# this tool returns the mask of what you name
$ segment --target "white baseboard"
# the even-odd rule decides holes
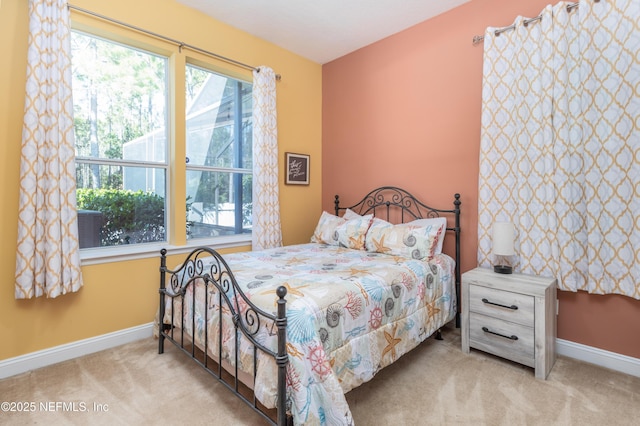
[[[153,323],[149,323],[138,326],[99,336],[94,337],[55,347],[0,361],[0,379],[9,377],[39,368],[111,348],[138,340],[151,337],[153,332]],[[558,355],[566,356],[634,376],[640,377],[640,359],[635,358],[584,345],[561,339],[556,339],[556,350]]]
[[[640,359],[619,354],[593,347],[584,345],[561,339],[556,339],[556,351],[558,355],[566,356],[603,367],[638,377],[640,377]]]
[[[153,323],[149,323],[138,326],[66,344],[16,357],[0,361],[0,379],[12,376],[43,367],[96,352],[108,349],[138,340],[151,337],[153,332]]]

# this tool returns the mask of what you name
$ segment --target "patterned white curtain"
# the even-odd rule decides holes
[[[276,107],[276,76],[273,70],[263,66],[253,71],[254,82],[253,87],[253,184],[252,207],[253,222],[252,227],[252,250],[258,250],[282,246],[282,238],[280,218],[279,197],[277,120]]]
[[[78,290],[82,287],[76,207],[75,154],[74,140],[69,12],[65,0],[30,0],[27,77],[20,174],[20,188],[15,295],[17,299],[45,296],[51,298]]]
[[[516,228],[516,271],[557,277],[560,289],[603,294],[614,293],[640,299],[640,167],[640,2],[636,0],[609,0],[597,2],[580,1],[579,7],[571,8],[566,1],[543,9],[540,19],[532,21],[519,17],[514,23],[515,29],[495,35],[496,28],[488,28],[484,38],[483,99],[479,194],[479,235],[478,264],[491,266],[491,231],[494,221],[512,221]]]

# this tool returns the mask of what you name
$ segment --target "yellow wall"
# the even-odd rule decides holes
[[[157,309],[158,259],[154,258],[88,266],[83,267],[84,287],[77,293],[53,299],[14,300],[14,279],[20,148],[23,111],[27,48],[28,13],[26,0],[1,0],[0,10],[0,196],[3,206],[0,210],[0,260],[0,360],[151,322]],[[321,66],[248,34],[232,28],[171,0],[109,0],[72,0],[71,4],[255,66],[267,65],[283,76],[277,87],[277,102],[279,134],[281,215],[284,245],[308,241],[321,211]],[[310,186],[284,186],[283,181],[284,154],[288,151],[311,154]],[[251,73],[221,62],[218,69],[250,80]],[[184,56],[175,50],[175,60],[184,62]],[[89,21],[73,12],[83,22]],[[177,262],[178,257],[171,257],[170,262]]]

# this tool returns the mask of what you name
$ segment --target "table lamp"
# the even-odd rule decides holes
[[[512,274],[512,266],[509,258],[515,254],[514,247],[514,234],[515,236],[514,224],[510,222],[496,222],[493,226],[492,252],[495,257],[494,272],[504,274]]]

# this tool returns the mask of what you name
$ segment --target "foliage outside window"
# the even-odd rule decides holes
[[[72,57],[78,212],[80,247],[99,247],[165,241],[166,230],[167,122],[167,72],[168,62],[166,58],[75,31],[72,34]]]

